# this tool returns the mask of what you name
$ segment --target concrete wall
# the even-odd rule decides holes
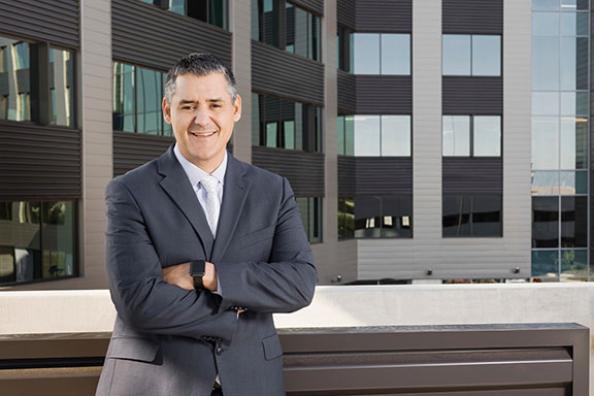
[[[572,322],[589,327],[593,337],[594,321],[594,284],[589,283],[557,284],[498,284],[371,286],[318,286],[312,305],[293,314],[279,314],[274,317],[278,328],[404,325],[434,325],[528,323],[549,323]],[[0,315],[3,319],[0,323],[0,335],[13,334],[76,332],[107,332],[112,330],[115,312],[107,290],[90,290],[86,291],[54,291],[6,292],[0,293]],[[591,359],[591,385],[594,378],[594,359]]]

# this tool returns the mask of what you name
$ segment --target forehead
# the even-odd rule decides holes
[[[194,99],[223,98],[230,98],[228,82],[223,73],[219,72],[213,72],[203,76],[199,76],[192,74],[183,74],[176,77],[174,98],[181,99]]]

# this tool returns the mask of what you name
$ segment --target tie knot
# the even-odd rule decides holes
[[[215,194],[217,188],[218,182],[217,178],[211,175],[208,175],[201,179],[200,182],[205,189],[206,189],[209,194],[214,192]]]

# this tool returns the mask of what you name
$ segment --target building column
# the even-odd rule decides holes
[[[82,132],[82,201],[79,208],[81,276],[76,286],[98,288],[107,286],[105,267],[105,232],[106,228],[105,187],[113,176],[113,165],[112,142],[113,136],[112,121],[112,62],[111,39],[111,0],[81,0],[80,6],[81,50],[80,63],[81,91],[79,106],[83,111],[80,116]]]
[[[233,140],[233,148],[234,156],[243,161],[251,163],[252,149],[251,118],[252,106],[251,93],[252,89],[251,78],[251,1],[230,1],[230,17],[229,24],[232,35],[232,67],[237,83],[237,87],[242,99],[242,115],[241,119],[235,126]]]

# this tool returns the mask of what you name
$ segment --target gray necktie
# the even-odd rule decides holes
[[[205,189],[207,193],[205,205],[206,217],[213,236],[216,236],[216,232],[217,228],[220,210],[220,203],[217,191],[218,181],[214,176],[206,175],[200,182]]]

